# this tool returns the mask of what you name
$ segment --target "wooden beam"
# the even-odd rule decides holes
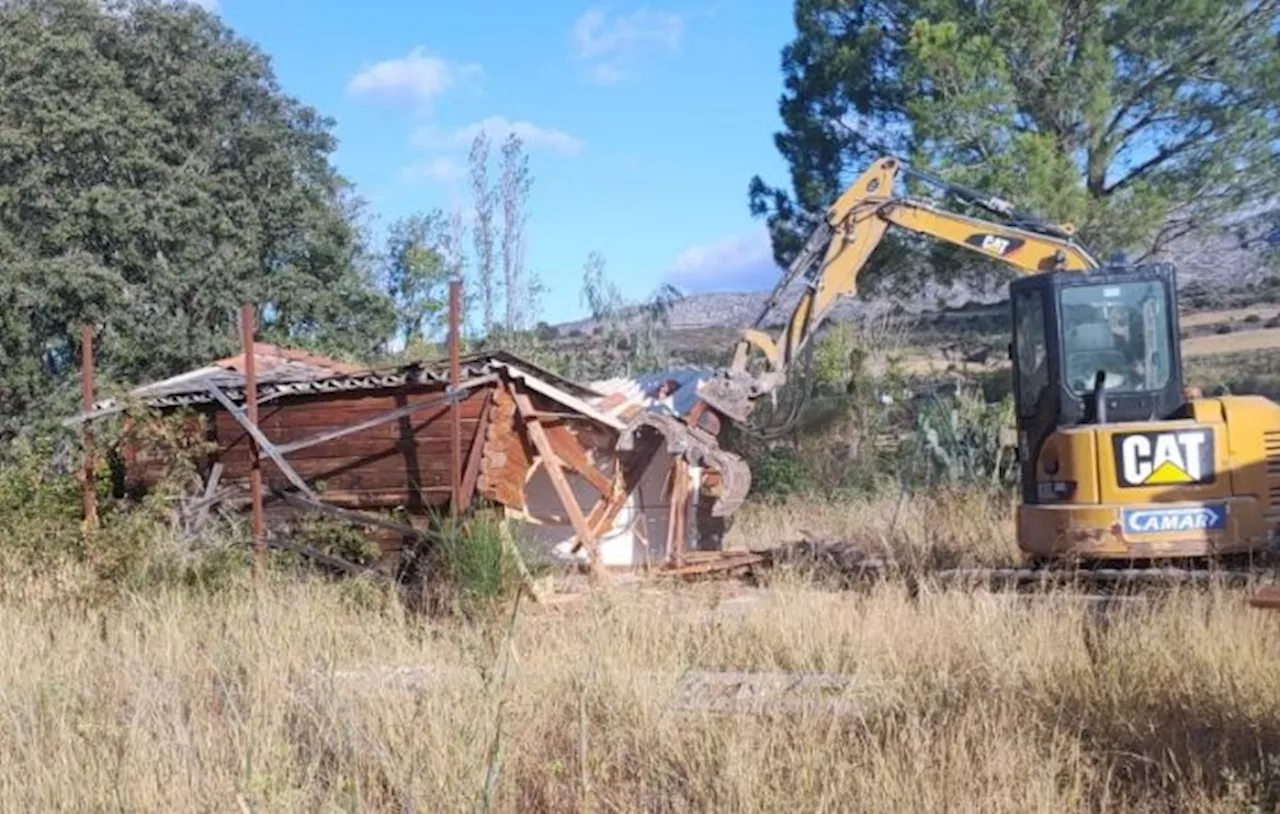
[[[686,509],[688,502],[689,479],[688,472],[688,465],[683,456],[677,456],[673,462],[671,477],[671,486],[669,515],[667,562],[680,569],[684,564],[684,550],[687,538],[686,529]]]
[[[246,419],[244,409],[237,407],[223,391],[210,380],[206,386],[211,395],[219,402],[248,433],[260,449],[267,454],[291,483],[300,491],[319,503],[319,499],[312,490],[285,459],[278,449],[260,430],[253,421]],[[250,403],[250,409],[256,413],[256,404]]]
[[[625,469],[620,459],[615,470],[615,481],[611,495],[607,501],[602,497],[592,511],[593,517],[599,509],[602,513],[593,522],[592,527],[597,537],[610,529],[624,505],[628,496],[635,488],[639,479],[643,477],[658,451],[658,444],[651,444],[646,454],[638,460],[638,465],[634,467],[633,473],[636,483],[628,483]],[[579,540],[572,549],[574,554],[578,551],[582,544]]]
[[[294,552],[327,566],[343,571],[351,575],[356,576],[367,574],[375,577],[382,581],[392,582],[391,578],[387,575],[374,569],[353,563],[343,558],[320,551],[310,546],[287,539],[277,538],[270,538],[266,544],[270,547]]]
[[[608,478],[591,464],[588,454],[576,436],[564,427],[554,427],[547,431],[548,438],[561,461],[578,474],[599,493],[603,496],[608,496],[613,489]]]
[[[450,415],[450,472],[451,500],[450,507],[452,515],[456,517],[462,510],[461,500],[463,471],[461,444],[461,417],[456,399],[451,406]],[[458,278],[449,281],[448,289],[450,378],[451,387],[456,389],[460,383],[460,306],[461,282]]]
[[[587,524],[597,538],[609,530],[626,500],[628,494],[622,476],[621,468],[619,467],[610,493],[601,496],[591,510],[587,517]],[[582,539],[576,539],[571,553],[575,553],[582,547],[583,543]]]
[[[258,412],[256,382],[255,310],[250,303],[244,302],[241,309],[241,328],[244,359],[244,386],[245,408],[243,415],[237,414],[236,418],[254,435],[260,436],[265,443],[265,437],[258,432]],[[263,577],[266,564],[265,531],[265,519],[262,501],[262,477],[259,450],[254,444],[250,444],[251,466],[250,474],[251,524],[254,543],[254,578],[260,582]],[[210,379],[208,386],[215,395],[225,397]]]
[[[189,502],[181,508],[183,513],[188,515],[196,513],[221,503],[236,493],[242,491],[245,487],[239,484],[232,484],[218,489],[215,493]]]
[[[210,508],[217,503],[214,499],[217,494],[224,465],[219,461],[213,464],[198,508],[193,511],[194,515],[195,526],[199,528],[203,526],[207,519]]]
[[[597,577],[603,576],[603,567],[600,561],[597,539],[587,522],[567,480],[562,469],[563,465],[547,437],[544,429],[537,418],[530,398],[516,388],[512,381],[508,386],[524,423],[527,435],[543,459],[549,477],[563,507],[568,514],[580,541],[585,541],[590,558],[592,574]]]
[[[302,509],[313,511],[340,519],[355,525],[371,525],[397,532],[403,535],[429,540],[436,540],[435,536],[425,531],[380,517],[362,512],[336,507],[293,492],[272,488],[273,495],[287,504]]]
[[[461,506],[466,507],[471,505],[479,478],[481,464],[489,425],[495,408],[492,390],[486,394],[480,420],[475,433],[473,443],[469,453],[465,471],[463,475],[460,494]]]

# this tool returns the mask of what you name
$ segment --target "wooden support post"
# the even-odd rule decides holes
[[[250,428],[249,444],[251,465],[250,474],[250,488],[255,579],[261,580],[264,574],[266,558],[265,522],[263,505],[261,464],[256,435],[258,415],[255,347],[254,339],[255,329],[255,314],[253,306],[246,302],[241,308],[241,329],[244,352],[244,383],[246,428]]]
[[[463,473],[461,453],[461,417],[459,403],[455,400],[452,405],[450,413],[451,425],[451,458],[450,465],[451,513],[456,518],[464,509],[462,505],[462,489]],[[449,344],[450,366],[450,387],[456,389],[460,384],[460,308],[461,280],[454,279],[449,281]]]
[[[510,383],[509,387],[529,438],[542,458],[549,478],[563,507],[568,515],[579,541],[587,546],[592,576],[598,579],[604,576],[596,535],[590,527],[564,474],[564,467],[547,437],[544,429],[536,416],[536,412],[529,397],[517,389],[514,383]]]
[[[671,481],[671,492],[669,512],[668,543],[667,559],[668,563],[678,568],[683,566],[687,536],[687,512],[689,483],[688,464],[683,456],[678,456],[673,463]]]
[[[95,464],[93,451],[94,439],[92,428],[92,421],[85,421],[82,428],[83,446],[83,472],[84,482],[82,487],[83,519],[86,532],[96,529],[98,521],[94,476]],[[94,384],[93,329],[86,325],[82,331],[82,412],[87,414],[93,409],[95,388]]]

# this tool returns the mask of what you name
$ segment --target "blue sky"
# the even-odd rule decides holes
[[[579,285],[583,263],[593,249],[604,253],[610,276],[629,299],[642,297],[669,281],[690,292],[769,287],[776,277],[762,223],[749,215],[746,192],[750,177],[759,172],[771,183],[786,182],[786,168],[772,144],[781,89],[780,50],[794,36],[790,2],[782,0],[672,0],[661,5],[583,0],[451,3],[408,0],[205,0],[239,33],[267,51],[285,90],[336,119],[340,145],[334,161],[367,200],[382,225],[411,211],[470,206],[464,169],[470,137],[484,126],[498,144],[513,127],[524,138],[534,179],[527,230],[527,263],[547,284],[542,317],[553,323],[580,316]]]

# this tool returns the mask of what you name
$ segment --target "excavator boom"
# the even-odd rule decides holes
[[[937,238],[1010,265],[1027,274],[1061,270],[1091,270],[1101,265],[1088,251],[1073,241],[1071,227],[1052,225],[1015,212],[1011,204],[956,186],[907,168],[896,158],[882,158],[861,175],[828,210],[825,220],[810,236],[753,325],[746,330],[736,346],[731,367],[704,384],[701,396],[710,406],[733,420],[745,423],[756,400],[782,386],[796,358],[814,336],[840,298],[854,294],[858,276],[890,226]],[[894,194],[896,180],[905,174],[938,185],[962,199],[1014,220],[1014,224],[993,222],[942,210],[928,202]],[[783,330],[775,338],[760,328],[762,323],[793,281],[802,274],[808,281]],[[754,374],[748,371],[752,348],[764,356],[765,371]]]

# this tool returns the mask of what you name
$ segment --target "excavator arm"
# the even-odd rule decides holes
[[[712,408],[736,421],[745,422],[758,398],[777,389],[785,382],[793,362],[814,336],[840,298],[856,293],[856,279],[890,226],[939,239],[1011,265],[1026,275],[1058,270],[1091,270],[1101,264],[1073,239],[1072,227],[1052,225],[1018,212],[1008,202],[968,190],[906,167],[896,158],[882,158],[854,182],[828,210],[825,221],[815,229],[762,310],[753,327],[746,330],[736,346],[731,367],[702,385],[701,398]],[[995,222],[948,212],[925,201],[894,195],[895,182],[904,174],[942,187],[946,192],[1001,216],[1006,222]],[[803,274],[807,283],[783,330],[774,337],[759,327],[791,283]],[[765,371],[754,374],[748,370],[754,348],[765,358]]]

